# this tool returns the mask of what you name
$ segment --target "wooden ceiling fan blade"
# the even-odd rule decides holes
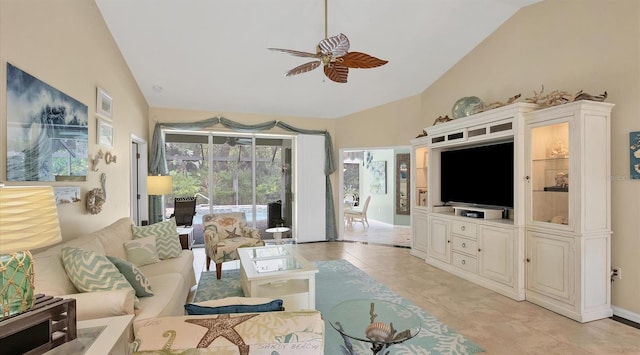
[[[344,56],[349,51],[350,45],[348,38],[344,34],[340,33],[340,34],[336,36],[330,37],[319,42],[318,47],[319,51],[323,54],[327,54],[331,53],[335,57],[339,57]]]
[[[347,79],[350,68],[340,65],[335,64],[329,65],[324,65],[324,71],[325,75],[331,80],[338,83],[347,83]]]
[[[389,62],[361,52],[350,52],[339,58],[343,61],[341,61],[341,65],[350,68],[372,68],[384,65]]]
[[[285,73],[285,76],[291,76],[308,72],[315,69],[321,65],[321,61],[312,61],[314,62],[309,62],[296,67],[292,69]]]
[[[275,48],[266,48],[270,50],[281,52],[293,55],[293,56],[302,57],[317,58],[318,56],[317,54],[313,53],[300,51],[287,49]]]

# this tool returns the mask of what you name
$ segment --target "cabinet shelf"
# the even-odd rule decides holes
[[[560,158],[549,158],[533,159],[531,160],[535,163],[540,163],[559,162],[568,161],[569,159],[569,157],[564,157]]]
[[[563,187],[552,186],[548,187],[544,187],[544,191],[543,189],[542,191],[538,190],[535,192],[568,192],[569,190],[569,188],[567,187]]]

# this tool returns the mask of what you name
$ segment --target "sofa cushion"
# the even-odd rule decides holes
[[[108,260],[106,256],[98,254],[93,251],[89,251],[71,247],[64,247],[62,250],[62,259],[67,274],[76,288],[82,292],[123,289],[133,289],[128,282],[115,266],[115,265]]]
[[[142,266],[159,262],[160,260],[157,254],[156,241],[154,237],[147,237],[132,240],[124,243],[127,256],[127,260],[138,266]]]
[[[184,279],[186,287],[190,288],[196,284],[194,265],[194,256],[192,250],[182,250],[181,257],[163,260],[157,263],[140,266],[141,271],[149,278],[170,273],[179,273]],[[157,293],[156,286],[152,283],[155,292]]]
[[[182,276],[177,273],[168,273],[166,274],[149,277],[150,282],[153,286],[155,295],[152,297],[144,297],[139,299],[139,307],[136,311],[136,315],[135,322],[147,320],[159,317],[163,317],[179,315],[184,315],[185,312],[183,307],[189,293],[189,288],[184,281]]]
[[[100,241],[95,238],[75,238],[62,243],[60,250],[66,247],[71,247],[80,249],[88,251],[93,251],[101,255],[105,255],[105,251],[103,246]]]
[[[90,238],[97,239],[103,246],[105,255],[117,257],[121,259],[126,259],[126,254],[123,243],[132,239],[133,239],[132,234],[131,227],[133,223],[130,217],[124,217],[109,225],[101,229],[86,235],[80,236],[79,239],[86,239]]]
[[[156,244],[158,252],[158,255],[161,260],[179,257],[182,249],[180,242],[174,217],[169,220],[146,226],[132,226],[132,231],[134,239],[137,238],[151,237],[152,236],[156,238]]]
[[[37,293],[55,296],[60,295],[77,293],[79,291],[74,285],[68,276],[63,263],[62,256],[62,247],[72,247],[95,252],[104,256],[105,252],[103,245],[95,238],[88,237],[75,238],[54,246],[37,252],[33,254],[34,260],[35,288]]]
[[[83,293],[57,295],[62,298],[72,298],[76,300],[76,317],[78,321],[117,316],[129,314],[134,314],[135,295],[134,290],[130,289],[124,289],[105,291],[98,291]]]
[[[142,272],[139,268],[129,261],[114,257],[106,256],[118,269],[123,276],[124,276],[135,291],[136,296],[139,297],[154,296],[150,283],[148,279]]]
[[[47,252],[37,253],[33,255],[33,267],[35,278],[34,284],[35,286],[35,293],[54,296],[77,293],[78,291],[69,278],[64,267],[61,255],[61,248],[56,248],[57,252],[53,253]]]
[[[226,314],[224,313],[255,313],[262,312],[283,311],[283,299],[236,297],[228,297],[221,299],[188,304],[184,305],[188,315]]]

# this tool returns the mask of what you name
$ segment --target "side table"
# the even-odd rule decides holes
[[[290,228],[286,227],[273,227],[275,228],[270,228],[265,230],[265,232],[270,233],[272,233],[273,236],[276,244],[282,244],[282,234],[290,231]]]
[[[194,227],[188,227],[184,226],[186,227],[177,227],[177,231],[179,236],[182,249],[192,249],[194,241],[193,234]]]
[[[77,338],[69,342],[63,344],[45,353],[47,355],[93,355],[116,354],[130,354],[129,345],[129,337],[132,331],[131,327],[134,315],[119,316],[89,320],[81,321],[77,322]]]
[[[356,299],[342,302],[332,308],[329,312],[326,319],[342,336],[347,349],[351,348],[351,340],[372,343],[371,349],[373,354],[388,354],[384,351],[394,344],[402,343],[416,336],[421,331],[421,321],[415,314],[403,306],[399,304],[377,299]]]

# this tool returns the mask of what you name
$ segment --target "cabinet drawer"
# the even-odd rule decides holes
[[[453,250],[469,254],[473,256],[477,256],[477,241],[463,238],[457,236],[453,236],[453,240],[452,247]]]
[[[451,230],[453,234],[458,234],[466,236],[472,238],[476,239],[476,223],[471,222],[454,220],[452,223],[452,230]]]
[[[454,252],[452,254],[453,258],[452,262],[455,266],[473,273],[477,273],[478,265],[477,258],[468,256]]]

